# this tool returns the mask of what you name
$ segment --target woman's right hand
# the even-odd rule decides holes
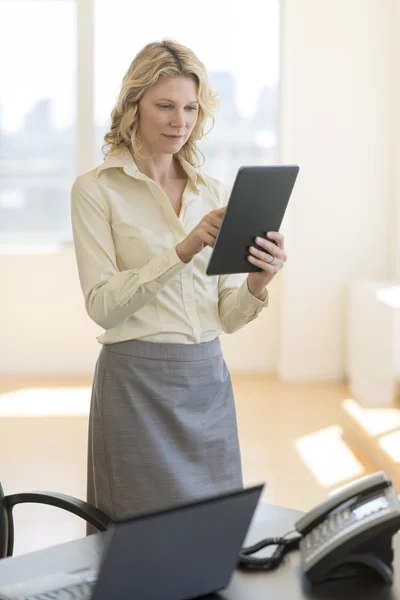
[[[207,246],[213,247],[227,207],[224,207],[207,213],[200,222],[188,235],[184,240],[176,245],[175,249],[180,260],[185,263],[190,262],[194,256],[200,252]]]

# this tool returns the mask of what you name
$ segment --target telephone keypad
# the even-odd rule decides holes
[[[347,507],[328,515],[326,519],[306,535],[304,539],[305,549],[308,554],[313,552],[317,549],[319,545],[325,542],[327,538],[331,537],[340,532],[340,531],[356,521],[357,521],[357,516]],[[382,505],[376,508],[373,512],[377,512],[386,506]]]
[[[345,509],[345,510],[331,514],[327,519],[309,533],[305,538],[306,550],[311,552],[328,538],[334,535],[347,526],[353,521],[352,514],[349,509]]]
[[[332,514],[318,526],[311,531],[304,539],[305,545],[306,552],[312,552],[322,543],[328,538],[334,535],[352,522],[352,514],[350,510],[346,509]]]

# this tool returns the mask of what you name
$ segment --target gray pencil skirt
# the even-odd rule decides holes
[[[182,344],[161,344],[134,340],[102,346],[96,366],[89,421],[87,500],[114,518],[123,518],[243,487],[239,444],[234,399],[230,375],[222,355],[220,342],[218,338],[210,342],[192,345]]]

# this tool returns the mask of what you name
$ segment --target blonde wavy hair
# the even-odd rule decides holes
[[[205,134],[205,126],[208,118],[212,124],[207,134],[214,125],[214,113],[218,105],[218,95],[210,89],[206,68],[193,51],[173,40],[165,39],[160,42],[149,43],[134,58],[123,79],[121,88],[117,102],[111,113],[111,126],[104,138],[103,152],[105,156],[124,144],[130,148],[134,157],[139,157],[142,146],[138,134],[138,129],[140,116],[139,103],[145,92],[162,78],[167,77],[185,77],[192,78],[197,86],[199,106],[197,121],[188,140],[177,154],[194,166],[199,166],[199,151],[196,144]]]

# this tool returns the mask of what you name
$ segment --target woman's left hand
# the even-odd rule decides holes
[[[284,265],[287,259],[287,256],[284,250],[284,236],[278,232],[270,232],[266,234],[266,238],[256,237],[255,243],[264,250],[259,250],[253,246],[250,246],[248,259],[250,263],[262,269],[260,272],[255,272],[249,273],[247,280],[249,290],[252,295],[259,297],[264,293],[266,287],[272,280],[278,272]]]

